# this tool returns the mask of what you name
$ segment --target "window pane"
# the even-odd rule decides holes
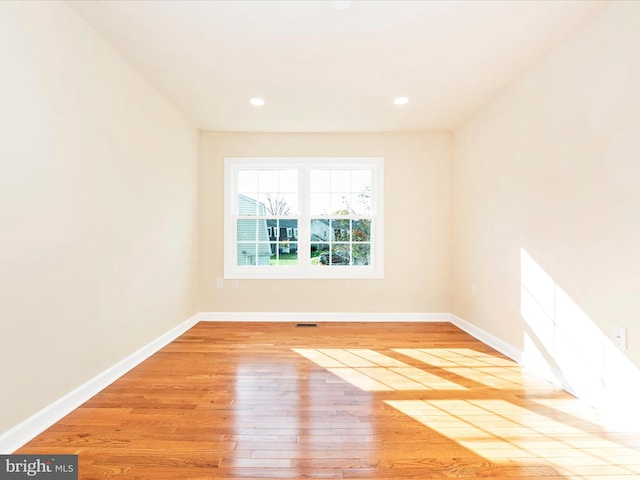
[[[329,193],[312,193],[310,196],[310,213],[316,215],[320,214],[322,215],[326,215],[330,214],[331,208],[331,197]]]
[[[272,258],[271,263],[272,266],[280,266],[284,267],[289,266],[298,266],[298,257],[297,253],[284,253]]]
[[[338,191],[345,192],[349,192],[351,187],[350,170],[331,170],[331,191],[334,192]]]
[[[353,220],[352,241],[355,242],[369,242],[371,239],[370,231],[371,233],[371,220]]]
[[[250,266],[256,264],[257,254],[257,244],[255,243],[238,242],[237,247],[237,266]]]
[[[249,241],[255,242],[258,238],[257,237],[257,220],[251,220],[241,219],[237,221],[237,238],[238,242]]]
[[[345,206],[345,211],[349,214],[357,214],[357,207],[358,198],[356,194],[349,193],[343,195],[343,202]]]
[[[339,242],[347,242],[351,240],[351,220],[346,219],[336,220],[335,219],[331,221],[332,232],[333,234],[333,240]]]
[[[310,235],[311,241],[318,241],[327,242],[331,239],[329,223],[329,219],[312,219],[310,227]]]
[[[352,199],[351,208],[353,213],[359,215],[367,215],[371,214],[371,199],[370,192],[365,192],[358,194],[352,194]]]
[[[370,244],[353,244],[353,265],[370,265],[370,260],[371,262],[370,255],[371,255],[370,248]]]
[[[355,278],[378,277],[382,275],[382,239],[372,232],[373,222],[382,221],[382,191],[372,191],[378,187],[377,176],[383,174],[382,160],[364,158],[351,161],[347,158],[321,159],[261,159],[225,159],[225,180],[235,179],[235,185],[225,183],[225,198],[234,200],[225,213],[225,224],[236,227],[225,232],[225,252],[235,252],[225,257],[225,277],[234,278]],[[336,267],[336,274],[327,271],[319,272],[309,265]],[[285,274],[279,267],[297,266]],[[300,245],[299,232],[308,244]],[[277,266],[273,270],[264,266]],[[304,224],[300,224],[300,218],[304,218]],[[367,265],[374,268],[360,268]]]
[[[279,219],[280,237],[280,241],[293,241],[297,240],[297,233],[298,221],[291,219]]]
[[[255,242],[237,242],[237,266],[268,266],[270,263],[270,259],[272,255],[271,249],[269,243]]]
[[[297,253],[297,242],[293,242],[286,241],[278,243],[278,253],[281,255],[286,254]]]
[[[269,243],[258,243],[257,248],[258,252],[257,261],[257,265],[262,266],[269,266],[272,255],[271,247]]]
[[[258,206],[257,194],[253,193],[254,194],[238,194],[238,211],[239,215],[256,215]]]
[[[267,220],[257,220],[257,239],[260,241],[265,242],[269,240],[269,238],[267,228]]]
[[[268,241],[269,239],[268,220],[239,219],[237,222],[237,242],[252,241]]]
[[[268,235],[271,241],[297,241],[298,229],[298,219],[269,219],[264,222],[266,222]]]
[[[297,196],[289,194],[266,193],[261,193],[259,196],[259,202],[263,210],[263,214],[274,216],[283,216],[298,214],[297,201]]]
[[[310,175],[310,184],[311,192],[317,193],[320,192],[328,193],[331,189],[331,183],[330,170],[311,170]]]
[[[278,192],[283,193],[296,193],[298,190],[298,172],[295,170],[280,170],[279,173],[279,179]]]
[[[311,265],[328,265],[329,261],[328,257],[330,249],[329,244],[323,243],[311,243]]]
[[[268,192],[260,192],[257,196],[258,201],[263,211],[258,213],[276,216],[296,215],[299,214],[298,198],[298,194],[294,192],[284,193],[276,191],[272,191]]]
[[[334,244],[330,256],[328,256],[329,260],[331,266],[347,266],[351,264],[350,248],[348,244]]]
[[[249,193],[258,191],[258,172],[255,170],[240,170],[238,173],[238,193]]]
[[[260,170],[258,173],[258,191],[261,193],[265,193],[278,192],[278,179],[279,175],[277,170]]]
[[[351,192],[358,193],[366,190],[370,192],[371,186],[371,170],[351,170]]]
[[[278,237],[278,233],[279,233],[276,219],[268,219],[266,221],[268,233],[268,237],[270,241],[276,241]]]
[[[331,194],[331,199],[330,214],[335,215],[347,215],[351,213],[349,209],[349,205],[350,195],[344,192],[337,192]]]
[[[283,211],[279,215],[299,215],[298,196],[296,193],[284,193],[279,195],[279,199],[280,203],[284,206]]]

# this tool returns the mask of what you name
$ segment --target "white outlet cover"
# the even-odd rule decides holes
[[[614,345],[623,350],[627,350],[627,328],[620,326],[613,326],[611,331],[612,333],[612,338]]]

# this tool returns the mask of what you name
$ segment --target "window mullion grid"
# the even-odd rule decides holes
[[[298,226],[299,230],[298,247],[298,265],[301,271],[309,271],[311,268],[310,222],[311,218],[310,213],[310,174],[312,166],[307,164],[302,165],[298,165],[298,185],[299,219]]]
[[[225,205],[225,209],[229,208],[230,210],[228,217],[225,215],[231,225],[225,225],[225,237],[227,228],[232,232],[229,246],[232,252],[232,260],[225,259],[225,262],[233,261],[234,266],[237,261],[238,255],[238,238],[237,225],[239,217],[238,192],[237,190],[238,180],[238,167],[235,166],[227,171],[228,177],[225,178],[225,182],[233,186],[228,192],[225,192],[225,199],[228,203],[229,206]]]
[[[315,169],[347,168],[344,163],[314,162],[315,158],[306,161],[292,162],[280,160],[276,166],[298,170],[298,196],[299,211],[297,215],[288,218],[298,218],[298,267],[286,266],[286,272],[299,275],[303,278],[310,278],[319,275],[323,277],[325,273],[341,273],[346,271],[335,269],[319,269],[311,266],[311,218],[340,219],[349,220],[351,233],[348,242],[340,242],[347,245],[352,255],[352,266],[354,247],[368,244],[370,259],[369,267],[377,269],[382,260],[383,252],[380,243],[382,236],[382,222],[379,217],[382,212],[382,193],[383,176],[382,169],[370,162],[362,164],[364,168],[371,168],[371,181],[372,187],[371,210],[367,215],[352,213],[336,216],[331,212],[326,215],[312,215],[310,210],[311,206],[311,172]],[[236,250],[238,243],[237,221],[242,219],[263,220],[267,221],[267,215],[240,215],[238,208],[238,193],[236,188],[229,200],[232,207],[228,212],[232,225],[230,225],[232,243],[230,250]],[[354,236],[354,223],[360,220],[370,220],[369,238],[365,241],[359,241]],[[239,167],[230,169],[225,181],[237,187]],[[269,267],[263,271],[268,271],[279,276],[281,272],[286,278],[285,270],[280,271],[280,267]],[[261,232],[255,231],[256,249],[260,250]],[[264,166],[248,162],[241,165],[246,168],[250,166],[259,170]],[[272,239],[267,232],[267,241],[270,249]],[[330,250],[333,250],[335,240],[329,240]],[[275,238],[277,251],[280,238]],[[278,234],[280,225],[276,223]],[[236,251],[233,260],[238,257]],[[361,162],[354,162],[360,166]],[[354,268],[360,269],[361,265]],[[230,268],[238,268],[231,265]]]
[[[370,260],[369,265],[371,266],[375,265],[375,255],[372,246],[375,245],[375,235],[374,230],[377,223],[375,214],[367,215],[350,214],[348,217],[350,220],[350,250],[352,254],[352,266],[353,264],[353,255],[355,246],[362,246],[369,245],[369,250]],[[369,237],[367,241],[355,241],[354,238],[355,233],[354,226],[355,222],[366,220],[370,221],[369,232]]]

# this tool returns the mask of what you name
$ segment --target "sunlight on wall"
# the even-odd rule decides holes
[[[566,388],[577,396],[593,405],[609,410],[613,416],[616,412],[623,416],[635,410],[640,402],[640,371],[597,325],[589,317],[554,281],[547,273],[525,250],[521,248],[521,314],[526,323],[525,328],[523,364]],[[624,422],[631,420],[625,416]]]

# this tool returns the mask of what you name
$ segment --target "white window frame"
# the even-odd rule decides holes
[[[384,159],[380,157],[300,157],[292,158],[270,157],[229,157],[224,160],[225,181],[224,190],[224,278],[229,279],[352,279],[356,278],[371,279],[384,278]],[[237,234],[236,227],[239,216],[238,199],[238,172],[243,169],[266,169],[298,169],[298,201],[300,212],[296,217],[298,221],[298,266],[237,266]],[[370,235],[371,247],[371,263],[367,265],[316,266],[310,264],[310,223],[312,218],[336,218],[331,215],[311,215],[309,211],[310,185],[310,170],[319,168],[334,169],[370,169],[372,173],[372,196],[371,213],[365,217],[373,219]]]

